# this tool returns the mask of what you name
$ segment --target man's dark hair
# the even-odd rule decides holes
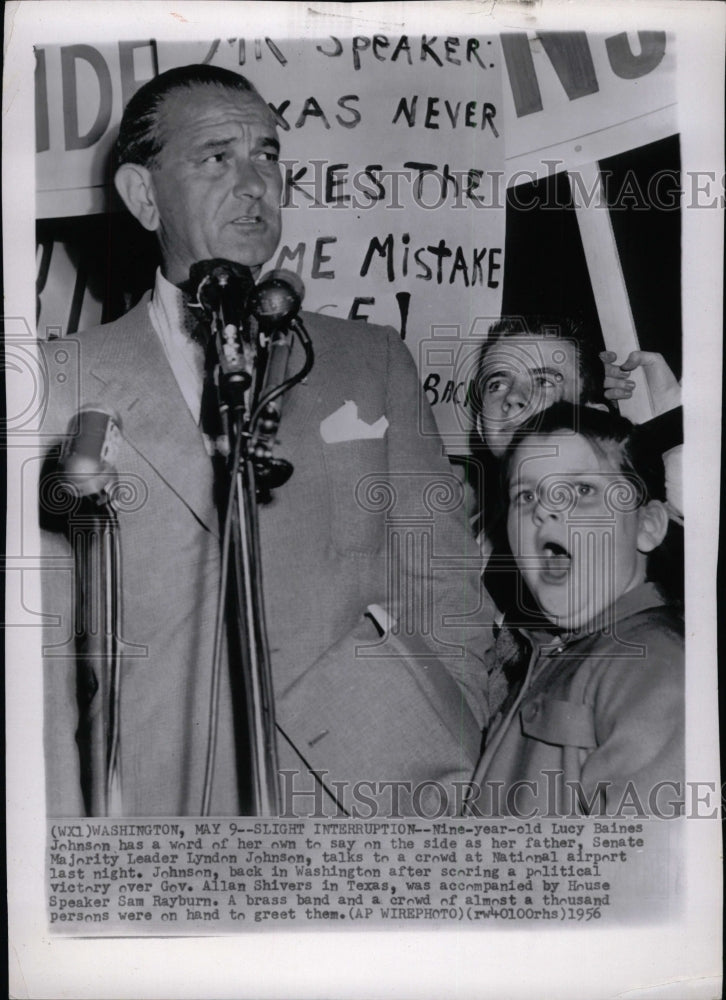
[[[162,149],[159,125],[160,112],[166,97],[174,91],[201,85],[213,85],[227,89],[259,95],[254,86],[243,76],[225,68],[202,64],[194,64],[171,69],[157,76],[142,86],[129,101],[124,111],[115,148],[115,165],[119,166],[125,163],[132,163],[151,168]]]

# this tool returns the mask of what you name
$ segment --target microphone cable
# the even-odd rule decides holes
[[[298,317],[291,321],[290,326],[300,342],[305,354],[305,360],[301,369],[293,375],[288,377],[279,385],[265,392],[259,400],[250,418],[250,431],[253,432],[260,415],[265,406],[276,399],[305,378],[314,365],[314,352],[311,339],[303,323]]]

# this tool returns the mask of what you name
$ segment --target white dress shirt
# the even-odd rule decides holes
[[[155,285],[148,308],[151,323],[160,340],[168,362],[194,420],[198,423],[200,419],[204,374],[204,348],[192,339],[184,304],[182,292],[162,275],[161,270],[157,269]]]

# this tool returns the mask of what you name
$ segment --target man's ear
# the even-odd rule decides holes
[[[130,212],[141,224],[147,230],[153,232],[157,230],[159,223],[159,216],[150,172],[145,166],[129,163],[124,163],[117,169],[114,180],[117,191]]]
[[[638,550],[642,553],[649,553],[658,547],[664,539],[668,528],[668,514],[664,503],[658,500],[652,500],[638,509],[639,524],[638,529],[637,544]]]

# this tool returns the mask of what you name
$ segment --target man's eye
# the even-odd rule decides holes
[[[485,387],[487,393],[492,394],[503,391],[506,388],[507,384],[506,380],[498,377],[488,380]]]
[[[515,506],[520,507],[526,506],[534,502],[535,498],[535,494],[533,490],[525,489],[515,493],[513,497],[513,502]]]
[[[279,162],[279,153],[274,150],[260,150],[252,156],[257,161],[275,163]]]
[[[579,483],[576,487],[576,491],[579,496],[588,497],[592,496],[596,493],[595,487],[590,484],[584,483]]]
[[[535,381],[536,387],[546,390],[556,390],[560,388],[563,381],[561,377],[552,375],[538,375]]]
[[[205,158],[204,163],[220,163],[225,161],[227,155],[225,151],[215,153],[211,154]]]
[[[559,373],[540,373],[534,376],[534,386],[541,389],[552,389],[559,388],[564,381],[562,375]]]

